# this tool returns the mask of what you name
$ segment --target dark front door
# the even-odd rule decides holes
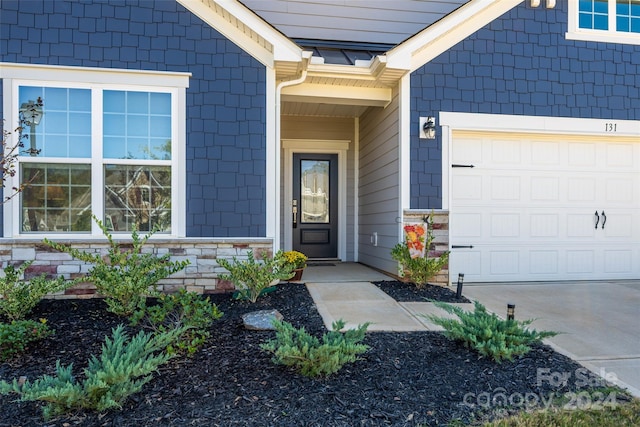
[[[338,154],[295,153],[293,161],[293,249],[302,252],[310,258],[337,258],[338,202]]]

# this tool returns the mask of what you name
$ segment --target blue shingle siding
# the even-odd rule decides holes
[[[187,237],[264,237],[266,232],[265,170],[266,68],[173,0],[67,0],[31,0],[27,1],[3,0],[1,14],[0,61],[39,64],[191,72],[190,86],[187,90],[187,140],[186,154],[187,188],[186,223]]]
[[[587,118],[605,118],[627,120],[640,120],[640,46],[565,40],[567,25],[567,2],[557,2],[555,9],[531,8],[524,3],[477,32],[413,73],[411,77],[411,123],[418,123],[420,116],[433,115],[440,111]],[[411,209],[442,208],[441,165],[441,135],[434,141],[419,140],[416,127],[411,127]]]

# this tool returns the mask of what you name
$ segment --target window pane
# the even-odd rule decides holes
[[[151,231],[155,226],[161,232],[171,232],[171,167],[153,166],[106,165],[104,170],[105,186],[105,223],[115,231],[129,232],[133,229],[134,224],[138,225],[138,230],[145,232]]]
[[[606,30],[608,29],[608,0],[580,0],[578,8],[579,12],[578,17],[578,22],[579,28]]]
[[[313,160],[301,160],[301,221],[305,223],[328,223],[329,219],[329,196],[327,192],[329,191],[329,161]]]
[[[21,181],[30,183],[21,194],[21,232],[67,232],[74,231],[89,232],[91,228],[91,178],[90,165],[65,165],[57,164],[27,163],[21,165]]]
[[[640,0],[617,0],[616,5],[616,30],[622,32],[640,32],[638,27],[640,19]]]
[[[171,140],[171,95],[167,93],[104,91],[104,132],[105,138],[103,142],[104,148],[103,154],[105,158],[152,159],[170,159],[171,152],[158,145],[156,139],[161,139],[166,142]],[[113,136],[122,137],[118,139],[108,138]]]
[[[21,86],[19,90],[19,98],[20,112],[24,119],[34,107],[28,107],[40,98],[44,106],[35,108],[42,112],[39,121],[33,125],[26,126],[26,132],[25,149],[31,149],[29,154],[33,156],[46,157],[62,157],[85,158],[90,156],[91,136],[91,91],[87,89],[50,88]],[[26,151],[23,155],[27,155]]]

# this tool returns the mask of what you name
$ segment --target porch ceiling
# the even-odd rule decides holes
[[[285,102],[287,101],[281,103],[281,114],[284,116],[303,116],[326,117],[347,117],[351,118],[360,116],[367,110],[368,106],[345,105],[321,103],[295,102]]]

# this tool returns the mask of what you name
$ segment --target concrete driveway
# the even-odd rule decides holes
[[[505,317],[508,303],[515,303],[515,319],[537,319],[530,327],[539,330],[554,330],[562,334],[547,340],[557,351],[568,356],[614,383],[627,389],[636,396],[640,397],[640,280],[627,281],[563,282],[518,283],[500,284],[465,284],[463,294],[469,298],[477,300],[493,312]]]

